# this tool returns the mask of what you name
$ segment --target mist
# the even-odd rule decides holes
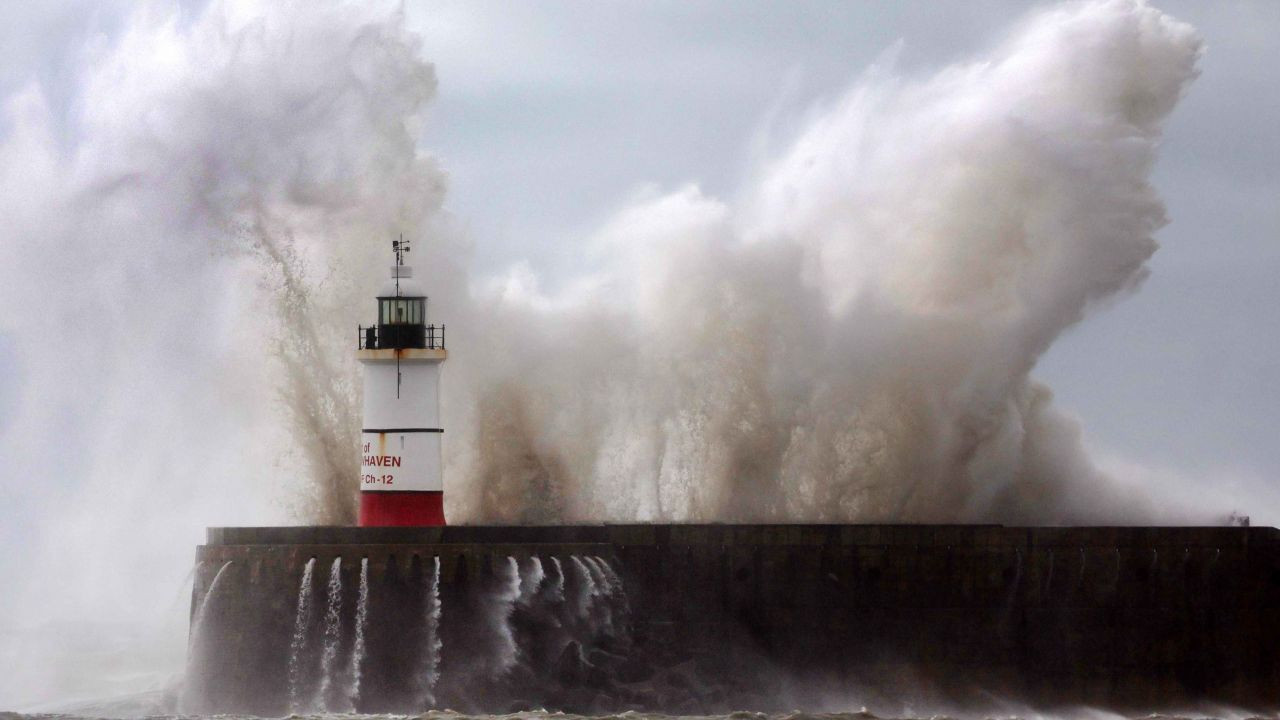
[[[1080,429],[1032,376],[1037,361],[1069,327],[1140,287],[1166,211],[1148,183],[1164,120],[1195,76],[1201,43],[1192,29],[1143,4],[1124,0],[1063,5],[1031,13],[985,54],[927,73],[899,73],[891,52],[807,116],[754,170],[733,198],[712,197],[697,186],[643,187],[581,244],[581,274],[552,289],[526,264],[497,277],[474,274],[472,240],[446,208],[447,174],[420,140],[438,82],[425,49],[393,9],[213,2],[193,15],[159,3],[137,7],[117,39],[84,47],[74,104],[64,118],[35,80],[4,100],[0,149],[0,323],[16,379],[0,442],[5,467],[25,521],[5,563],[4,632],[16,672],[0,680],[0,698],[22,705],[163,685],[180,669],[187,607],[176,603],[205,525],[354,522],[359,384],[353,355],[356,325],[371,320],[372,296],[389,263],[388,241],[402,233],[414,243],[411,261],[431,296],[431,321],[449,325],[450,357],[443,374],[446,511],[452,523],[721,520],[1060,523],[1214,522],[1229,509],[1163,502],[1158,487],[1102,473],[1084,450]],[[62,638],[98,635],[107,660],[91,669]]]

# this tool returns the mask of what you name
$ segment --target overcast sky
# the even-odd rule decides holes
[[[579,269],[579,241],[647,184],[668,190],[693,181],[715,196],[732,197],[762,146],[785,135],[814,103],[835,96],[880,56],[894,52],[901,70],[925,72],[988,47],[1030,3],[985,1],[945,3],[540,3],[408,2],[410,24],[425,37],[424,52],[436,65],[440,84],[425,136],[426,150],[439,156],[451,179],[448,207],[472,230],[479,272],[499,272],[513,263],[527,262],[553,283]],[[1158,234],[1162,247],[1150,263],[1151,277],[1137,294],[1090,318],[1054,345],[1035,373],[1056,390],[1059,404],[1082,418],[1090,445],[1106,462],[1133,463],[1189,478],[1238,484],[1241,509],[1276,524],[1280,518],[1257,508],[1280,507],[1272,479],[1280,469],[1277,308],[1280,304],[1280,179],[1280,2],[1161,2],[1156,4],[1197,27],[1208,45],[1200,77],[1170,120],[1154,182],[1166,202],[1171,223]],[[107,1],[0,5],[0,91],[6,95],[34,78],[64,111],[75,102],[75,54],[88,42],[110,42],[129,6]],[[11,383],[0,381],[0,404],[12,393]],[[0,371],[7,352],[0,334]]]

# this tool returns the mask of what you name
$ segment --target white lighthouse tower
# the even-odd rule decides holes
[[[376,326],[360,328],[358,358],[363,367],[364,384],[359,526],[444,526],[441,441],[443,432],[439,411],[439,376],[442,362],[448,357],[444,345],[444,326],[427,325],[427,296],[412,282],[412,269],[404,264],[404,255],[409,252],[408,242],[401,240],[392,242],[395,259],[390,280],[377,297],[378,312]]]

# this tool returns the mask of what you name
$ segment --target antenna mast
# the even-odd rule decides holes
[[[404,255],[410,251],[410,247],[409,242],[404,240],[403,233],[400,233],[398,240],[392,240],[392,247],[395,256],[396,264],[393,274],[395,280],[396,296],[398,299],[401,295],[400,286],[400,280],[404,263]],[[400,396],[402,377],[400,362],[400,353],[397,349],[396,356],[396,394],[397,400]]]
[[[403,233],[400,233],[399,240],[392,240],[392,246],[396,261],[395,281],[396,291],[396,296],[400,297],[400,279],[401,273],[399,268],[404,266],[404,255],[410,251],[410,242],[403,240]]]

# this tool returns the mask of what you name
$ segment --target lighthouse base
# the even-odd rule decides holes
[[[359,525],[363,527],[416,526],[442,526],[446,524],[443,508],[443,493],[424,491],[378,491],[374,492],[360,492]]]

